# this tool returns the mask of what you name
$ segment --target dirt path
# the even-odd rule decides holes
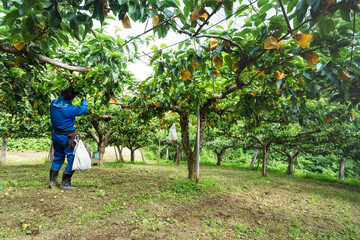
[[[26,152],[11,151],[7,152],[7,165],[29,164],[34,164],[41,163],[45,162],[48,156],[48,152]],[[106,150],[104,157],[104,161],[109,162],[116,160],[116,157],[115,152],[113,147],[107,147]],[[125,160],[126,161],[130,161],[130,150],[128,149],[124,149],[123,152],[123,156]],[[135,154],[135,160],[138,161],[142,161],[140,151],[136,151]]]

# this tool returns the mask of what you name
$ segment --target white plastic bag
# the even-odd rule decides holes
[[[74,159],[72,170],[83,170],[90,169],[91,167],[91,159],[81,139],[80,139],[78,140],[77,141],[77,145],[75,146],[74,153],[75,156]]]
[[[175,124],[173,124],[170,129],[168,138],[167,140],[169,143],[178,142],[178,138],[177,136]]]

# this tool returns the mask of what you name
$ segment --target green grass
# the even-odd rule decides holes
[[[179,166],[169,163],[152,164],[106,163],[104,168],[93,167],[92,170],[74,173],[73,184],[80,187],[80,191],[68,191],[62,192],[58,189],[47,189],[49,164],[6,166],[1,166],[0,177],[0,223],[0,239],[26,239],[34,237],[38,239],[60,239],[64,238],[75,239],[87,238],[116,239],[289,239],[360,239],[360,189],[356,183],[344,183],[310,176],[287,176],[283,172],[271,171],[269,177],[263,178],[260,171],[247,170],[240,167],[200,165],[200,185],[196,184],[194,180],[187,179],[187,166],[183,164]]]

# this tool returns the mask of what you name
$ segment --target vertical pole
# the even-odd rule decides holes
[[[196,146],[196,182],[198,185],[199,181],[199,167],[200,155],[199,157],[200,151],[200,119],[200,107],[198,107],[197,114],[197,129]]]
[[[169,148],[167,148],[166,151],[166,162],[168,160],[169,150]]]
[[[160,138],[159,140],[159,144],[158,157],[158,164],[160,164]]]

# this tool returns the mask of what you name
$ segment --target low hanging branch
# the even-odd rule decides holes
[[[0,45],[0,51],[29,59],[31,62],[35,62],[34,56],[40,64],[44,65],[48,63],[56,67],[62,68],[67,70],[81,72],[88,72],[92,69],[88,67],[74,66],[69,65],[55,60],[45,56],[41,54],[32,55],[30,51],[28,49],[19,51],[14,47],[8,44],[4,43]]]

